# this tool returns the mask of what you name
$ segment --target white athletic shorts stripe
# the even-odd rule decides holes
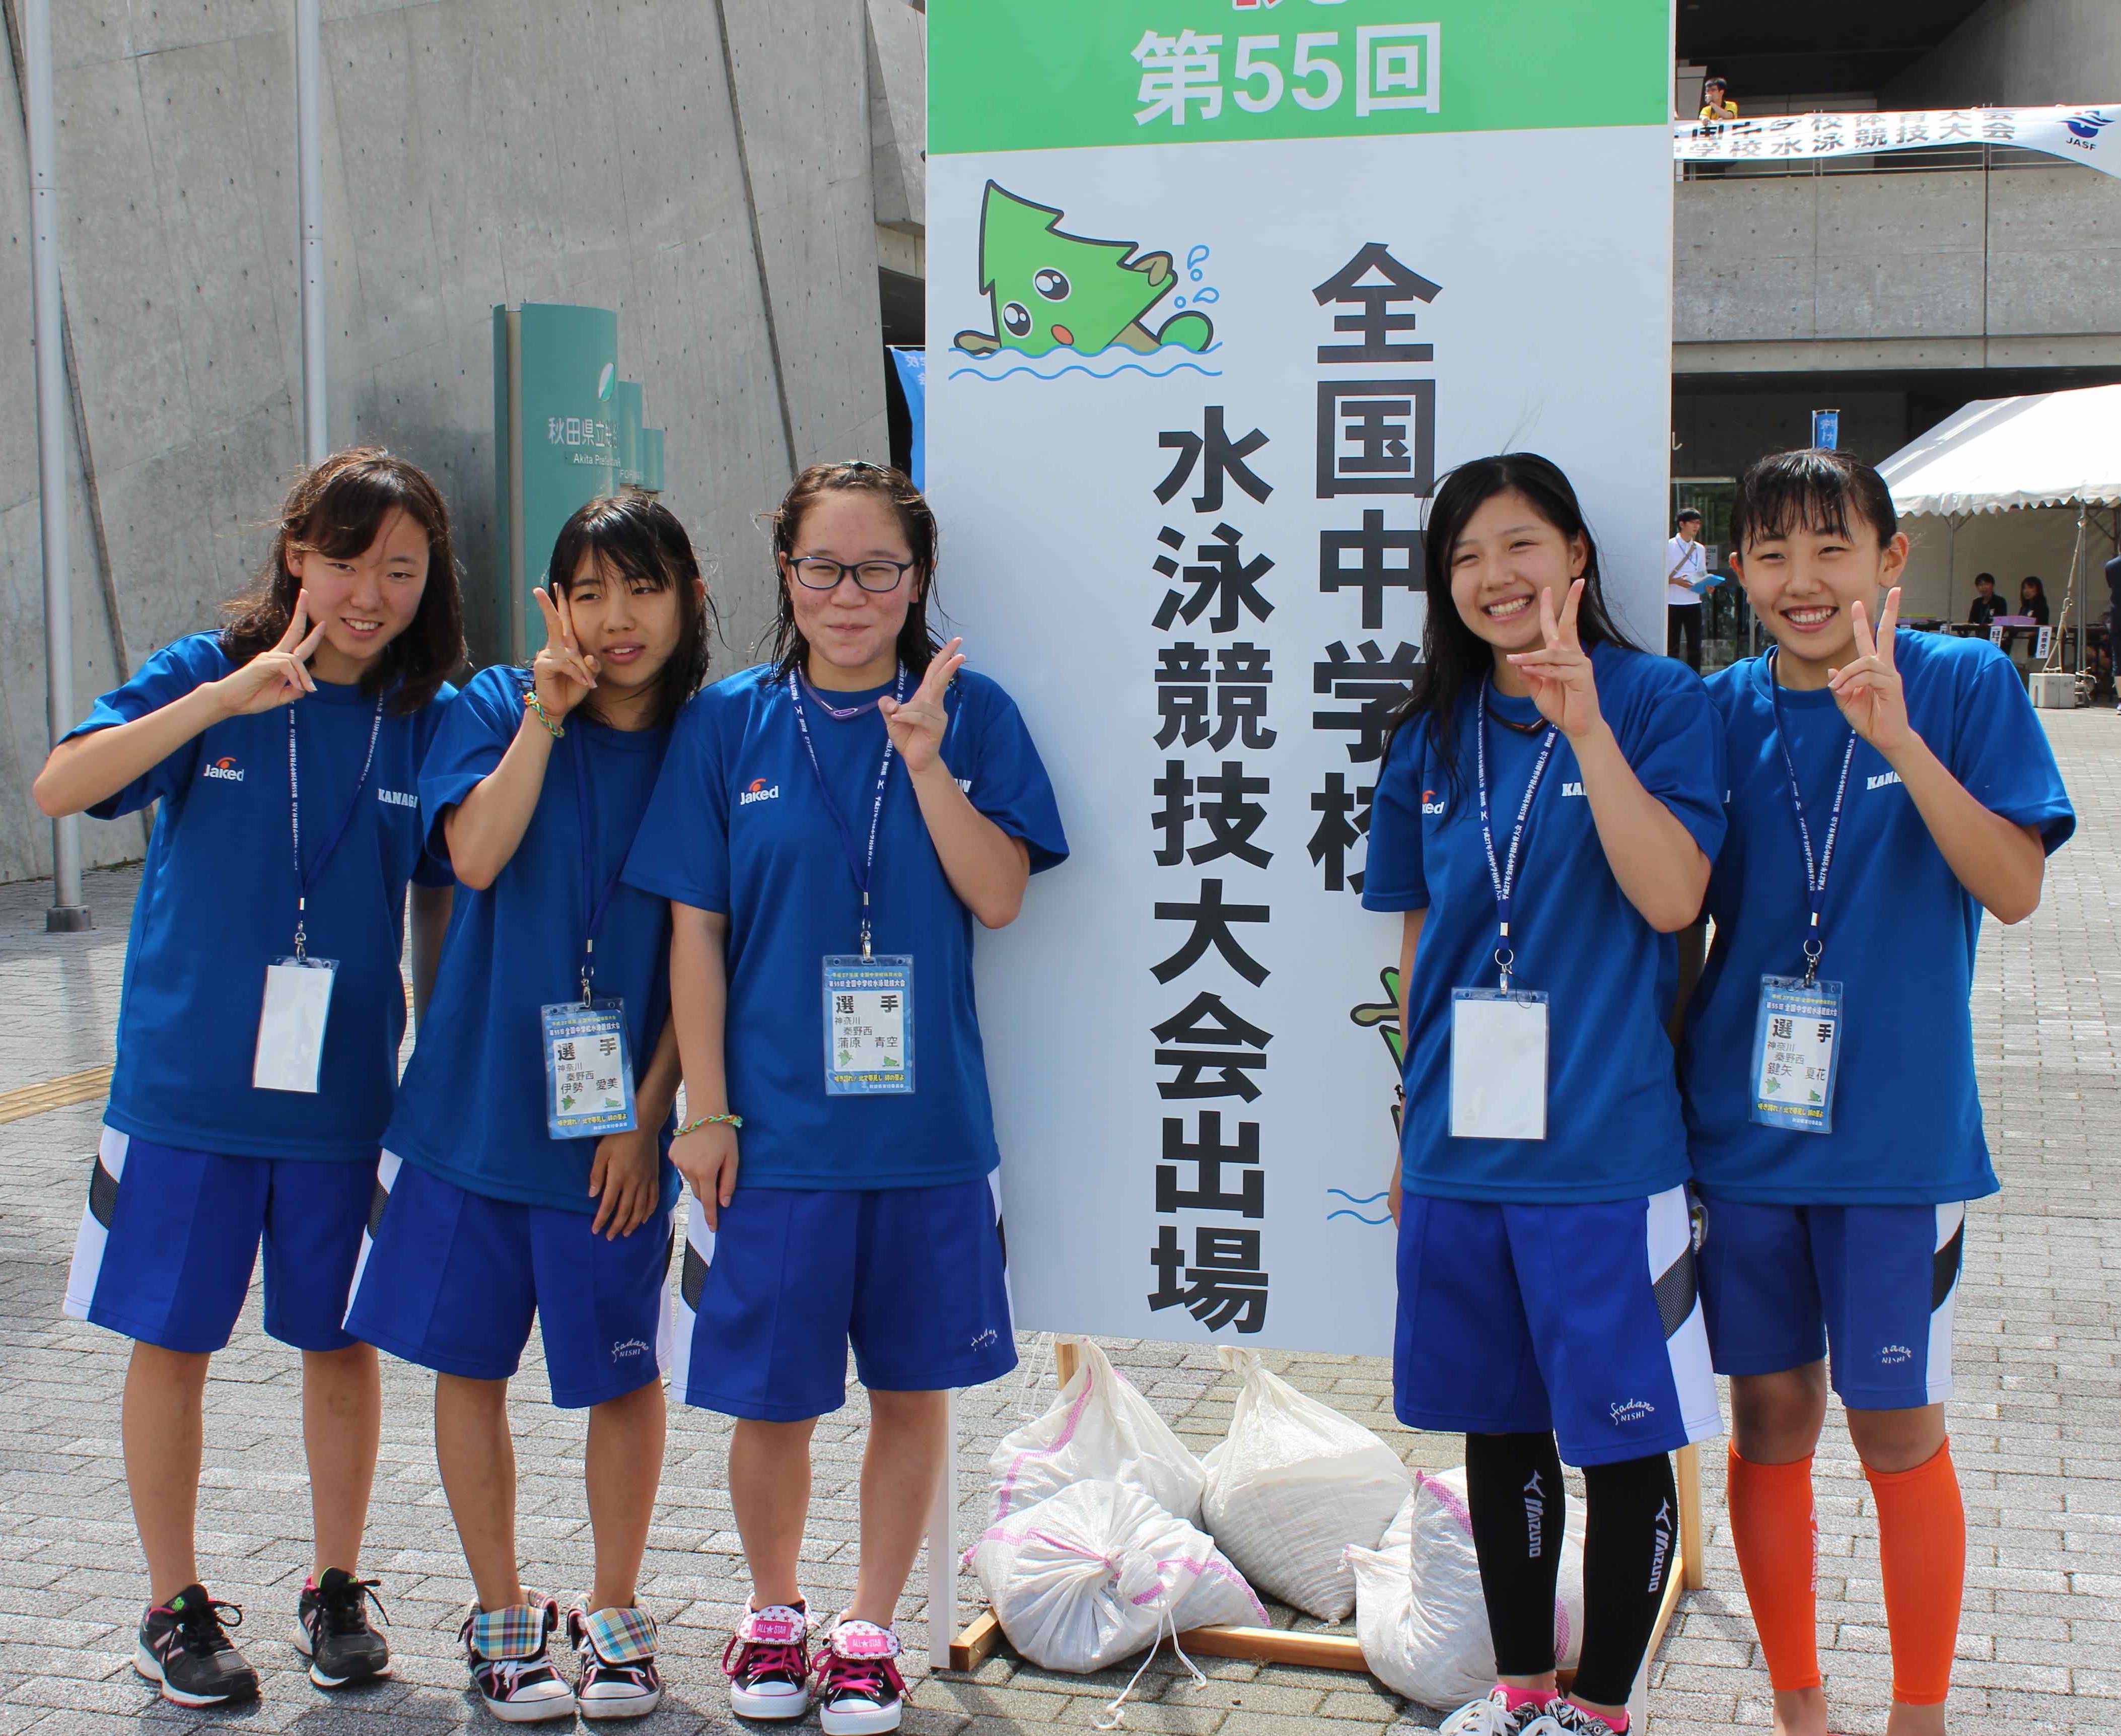
[[[361,1248],[342,1315],[342,1327],[350,1315],[380,1221],[381,1210],[395,1183],[403,1160],[386,1150],[380,1152],[376,1177],[376,1191],[363,1232]]]
[[[694,1304],[701,1282],[713,1258],[716,1233],[707,1226],[702,1202],[688,1192],[683,1199],[686,1220],[685,1246],[677,1262],[675,1305],[667,1312],[672,1322],[670,1354],[664,1364],[670,1385],[681,1394],[688,1390],[697,1309]]]
[[[1960,1241],[1960,1253],[1953,1262],[1944,1295],[1934,1300],[1931,1315],[1925,1374],[1928,1403],[1939,1405],[1948,1401],[1953,1392],[1952,1347],[1960,1272],[1963,1267],[1963,1233],[1966,1208],[1962,1202],[1937,1206],[1934,1255],[1941,1255],[1956,1241]]]
[[[86,1320],[93,1303],[108,1239],[108,1227],[96,1215],[100,1197],[107,1208],[122,1176],[129,1146],[129,1136],[106,1126],[101,1129],[97,1155],[77,1234],[77,1244],[62,1306],[66,1315]]]
[[[1681,1295],[1690,1305],[1675,1327],[1667,1323],[1666,1349],[1687,1440],[1691,1444],[1720,1435],[1723,1430],[1704,1316],[1695,1277],[1693,1218],[1689,1190],[1681,1185],[1647,1200],[1646,1231],[1648,1272],[1653,1286],[1664,1281],[1664,1295],[1671,1295],[1683,1282]]]
[[[1014,1330],[1014,1295],[1009,1271],[1007,1234],[1004,1214],[1000,1169],[989,1172],[988,1178],[993,1201],[995,1227],[1003,1252],[1003,1289],[1008,1314],[1009,1329],[1013,1336]]]

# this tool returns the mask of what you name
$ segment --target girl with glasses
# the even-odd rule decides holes
[[[938,536],[925,501],[898,471],[839,463],[804,472],[771,518],[780,593],[771,660],[708,688],[684,713],[627,872],[630,884],[672,900],[672,998],[688,1102],[672,1157],[699,1197],[688,1224],[674,1380],[688,1402],[734,1416],[729,1486],[754,1588],[725,1655],[734,1712],[748,1719],[795,1720],[816,1700],[827,1736],[897,1729],[902,1695],[893,1615],[924,1535],[946,1448],[948,1389],[995,1379],[1015,1365],[995,1169],[999,1161],[972,990],[974,927],[1000,928],[1018,916],[1030,875],[1062,861],[1068,850],[1048,779],[1016,706],[928,625]],[[811,1668],[809,1611],[798,1580],[816,1420],[841,1407],[849,1341],[869,1400],[858,1578]]]

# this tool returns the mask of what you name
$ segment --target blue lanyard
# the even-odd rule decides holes
[[[375,702],[366,753],[347,812],[313,865],[305,870],[303,866],[301,842],[298,758],[295,706],[288,706],[288,746],[293,861],[298,884],[297,920],[294,936],[295,957],[299,960],[306,958],[305,919],[307,898],[344,838],[359,808],[361,793],[371,768],[385,702],[380,694]]]
[[[1776,665],[1778,647],[1770,647],[1765,656],[1765,668],[1778,744],[1784,761],[1794,812],[1805,861],[1809,922],[1803,948],[1806,960],[1806,984],[1814,982],[1823,947],[1820,927],[1826,886],[1857,738],[1851,726],[1841,764],[1832,811],[1822,848],[1816,861],[1797,774],[1784,725]]]
[[[797,674],[791,670],[788,679],[788,689],[807,753],[827,811],[840,837],[850,870],[861,896],[860,938],[862,959],[871,959],[870,889],[880,816],[894,751],[887,727],[885,746],[878,776],[865,857],[857,852],[852,834],[825,780],[811,734]],[[902,703],[908,674],[902,665],[897,670],[894,699]],[[832,712],[836,717],[858,714],[862,707],[852,713]]]
[[[583,1006],[588,1006],[593,1002],[594,945],[603,917],[621,880],[629,852],[622,852],[599,895],[591,892],[596,883],[595,847],[598,836],[588,774],[588,749],[579,728],[569,761],[576,793],[580,841],[584,898],[586,909],[584,952],[580,973]]]
[[[1500,987],[1508,993],[1515,954],[1511,939],[1511,910],[1517,869],[1530,809],[1551,755],[1558,735],[1558,727],[1550,723],[1520,804],[1510,842],[1506,865],[1499,862],[1490,814],[1487,768],[1487,703],[1490,681],[1485,675],[1477,700],[1476,757],[1480,810],[1486,857],[1499,912],[1499,939],[1494,957],[1500,972]]]

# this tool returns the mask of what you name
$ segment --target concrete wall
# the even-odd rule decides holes
[[[2121,351],[2121,179],[2059,165],[2053,168],[1689,180],[1677,188],[1675,305],[1676,368],[1680,371],[2114,365]]]
[[[1940,45],[1881,92],[1881,107],[1896,110],[1997,105],[2111,103],[2121,99],[2121,7],[2112,0],[1988,0]]]
[[[892,0],[328,0],[324,38],[332,440],[385,443],[431,469],[453,502],[470,594],[483,601],[494,559],[490,308],[498,301],[574,301],[618,310],[622,370],[645,382],[650,421],[667,428],[668,498],[712,562],[733,651],[717,652],[719,670],[739,667],[771,610],[771,569],[754,520],[803,462],[887,453],[878,304],[869,12]],[[182,7],[77,0],[54,7],[64,284],[83,429],[72,474],[77,709],[171,637],[207,626],[263,553],[262,533],[301,457],[291,21],[287,0],[194,0]],[[26,152],[11,54],[0,136],[0,299],[15,337],[0,352],[0,880],[49,870],[49,831],[26,795],[46,745],[29,323]],[[83,823],[91,862],[139,854],[139,825]],[[475,649],[495,643],[482,609],[472,620]]]

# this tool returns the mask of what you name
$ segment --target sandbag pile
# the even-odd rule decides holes
[[[1376,1549],[1356,1548],[1349,1552],[1357,1585],[1358,1637],[1368,1668],[1387,1686],[1424,1706],[1447,1706],[1482,1696],[1494,1682],[1495,1664],[1467,1505],[1466,1472],[1461,1469],[1416,1477],[1415,1490]],[[1563,1542],[1555,1608],[1555,1654],[1559,1668],[1573,1668],[1582,1649],[1584,1605],[1581,1502],[1573,1502]]]
[[[1269,1371],[1256,1352],[1224,1346],[1218,1353],[1225,1367],[1241,1372],[1244,1381],[1226,1440],[1207,1454],[1201,1515],[1208,1532],[1254,1585],[1284,1603],[1326,1622],[1343,1620],[1356,1607],[1356,1580],[1346,1556],[1350,1547],[1374,1547],[1411,1493],[1413,1477],[1389,1445],[1373,1433]]]

